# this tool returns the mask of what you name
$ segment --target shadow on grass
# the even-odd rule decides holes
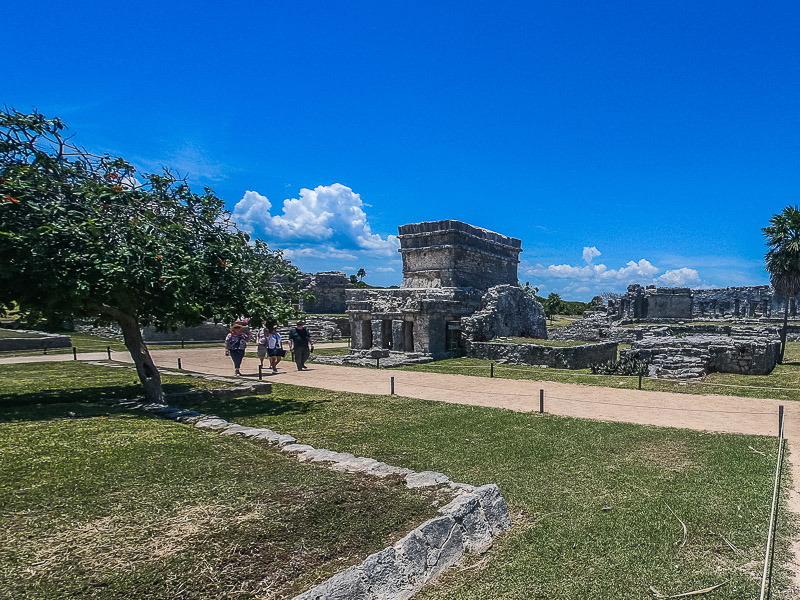
[[[182,408],[194,410],[206,414],[214,414],[231,421],[244,417],[250,417],[258,415],[269,416],[274,416],[292,414],[305,414],[321,408],[321,404],[329,401],[321,399],[303,400],[281,397],[273,393],[272,395],[252,396],[228,399],[215,398],[167,401],[170,405]]]
[[[105,416],[131,412],[98,402],[102,400],[143,397],[141,385],[119,385],[81,389],[47,389],[34,392],[17,394],[9,393],[0,394],[0,422],[48,420],[57,418]],[[195,389],[189,384],[164,384],[163,389],[166,394],[186,392]]]

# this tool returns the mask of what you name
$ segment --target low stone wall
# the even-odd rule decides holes
[[[552,368],[569,369],[580,369],[589,368],[591,363],[603,363],[617,359],[618,344],[614,342],[605,342],[568,347],[557,347],[532,344],[524,344],[485,342],[477,342],[470,345],[469,357],[513,364],[536,365],[545,365]]]
[[[677,378],[686,378],[699,377],[711,372],[718,372],[751,375],[766,375],[771,373],[777,363],[780,345],[779,340],[771,338],[737,339],[724,336],[708,335],[699,335],[682,338],[670,337],[648,337],[633,344],[631,349],[622,353],[631,353],[651,363],[649,376]]]
[[[20,337],[0,338],[0,351],[10,351],[41,350],[55,348],[67,348],[71,347],[71,338],[67,336],[27,330],[17,330],[23,333],[37,336],[35,337]]]

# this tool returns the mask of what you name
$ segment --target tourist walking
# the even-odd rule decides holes
[[[298,321],[296,327],[290,332],[289,339],[289,350],[294,353],[294,360],[298,370],[306,370],[305,363],[314,347],[309,333],[305,326],[303,321]]]
[[[271,329],[267,339],[268,353],[270,360],[270,366],[274,374],[278,373],[277,365],[280,363],[286,352],[282,347],[282,343],[281,336],[278,332],[278,328],[274,325]]]
[[[231,328],[230,333],[226,336],[225,343],[225,352],[226,356],[230,356],[233,362],[235,369],[235,376],[241,376],[240,370],[241,364],[245,354],[245,350],[249,339],[249,334],[244,332],[243,326],[237,322]]]

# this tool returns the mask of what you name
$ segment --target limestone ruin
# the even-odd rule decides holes
[[[693,289],[682,287],[670,288],[633,284],[628,286],[626,293],[608,302],[607,315],[614,320],[679,320],[752,319],[769,320],[782,318],[785,310],[786,300],[776,294],[770,285],[730,287],[718,289]],[[798,319],[798,297],[789,299],[789,319]]]
[[[324,271],[313,274],[307,273],[301,277],[303,287],[314,295],[313,300],[300,299],[299,307],[301,311],[311,314],[344,314],[346,309],[346,290],[353,288],[352,284],[346,274],[340,271]]]
[[[400,251],[403,262],[403,282],[399,289],[350,289],[346,293],[352,338],[352,355],[388,356],[389,352],[405,354],[403,361],[417,357],[427,360],[461,355],[471,341],[485,341],[499,335],[509,335],[547,338],[544,313],[540,304],[524,293],[518,284],[517,271],[522,241],[458,221],[444,220],[399,226]]]

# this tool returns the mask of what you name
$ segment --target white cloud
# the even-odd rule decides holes
[[[383,273],[390,273],[396,272],[396,269],[393,267],[376,267],[375,271]]]
[[[312,190],[302,187],[298,198],[284,199],[281,214],[271,215],[272,204],[266,197],[254,191],[247,191],[234,208],[233,217],[243,229],[256,233],[262,233],[269,239],[290,242],[302,242],[311,243],[328,242],[336,248],[368,250],[392,257],[399,246],[399,240],[393,234],[384,238],[372,232],[364,209],[365,205],[360,196],[347,186],[336,183],[329,186],[319,186]]]
[[[697,270],[684,267],[681,268],[667,271],[658,278],[658,282],[668,286],[689,286],[699,284],[701,280]]]
[[[537,265],[527,271],[529,275],[598,282],[605,281],[631,281],[644,278],[649,280],[660,270],[644,258],[637,261],[629,261],[625,266],[618,269],[610,269],[604,264],[576,266],[566,264],[558,265],[550,265],[546,268],[541,265]]]
[[[594,257],[600,256],[601,252],[597,248],[593,246],[594,247],[584,247],[582,255],[585,262],[590,265],[592,264]]]
[[[296,260],[300,258],[315,258],[326,259],[349,260],[355,260],[359,257],[353,252],[339,249],[332,246],[318,246],[314,247],[308,246],[303,247],[288,247],[283,250],[284,256],[291,260]]]
[[[701,277],[696,269],[683,267],[666,270],[643,258],[637,261],[631,260],[619,268],[610,268],[605,264],[593,264],[593,260],[601,254],[596,247],[584,247],[582,254],[585,265],[557,264],[546,265],[540,264],[523,264],[520,269],[521,274],[530,278],[532,285],[539,286],[541,291],[548,287],[562,294],[572,294],[588,299],[589,295],[607,291],[620,291],[628,284],[635,283],[645,285],[654,284],[660,286],[685,286],[696,287],[707,284]]]

